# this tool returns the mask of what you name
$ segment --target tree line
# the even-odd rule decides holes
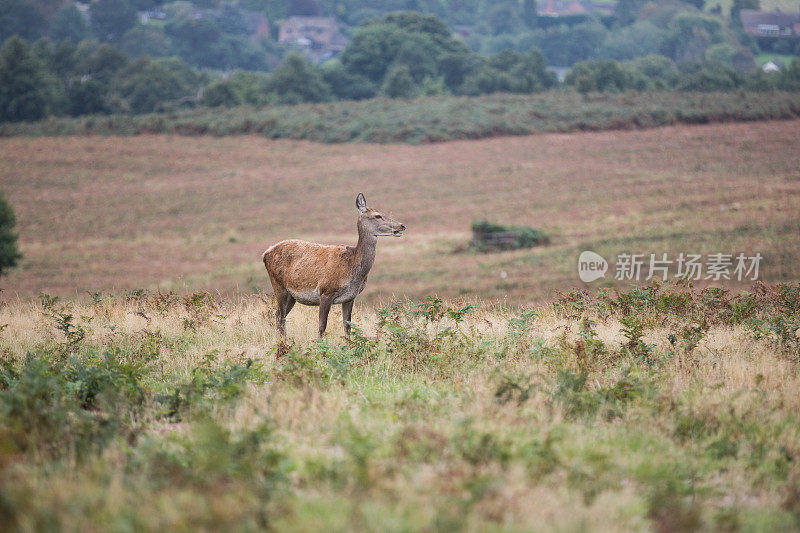
[[[577,62],[562,84],[548,68],[545,53],[534,45],[523,51],[507,49],[489,55],[474,52],[439,17],[413,12],[396,12],[362,23],[354,31],[347,47],[338,58],[319,65],[291,52],[270,73],[241,69],[221,75],[219,71],[195,68],[180,56],[158,57],[129,55],[113,43],[92,39],[55,41],[44,37],[32,42],[18,35],[10,36],[0,48],[0,121],[37,120],[49,115],[74,116],[92,114],[164,112],[197,105],[217,106],[289,104],[363,99],[375,97],[410,98],[422,95],[479,95],[499,92],[528,93],[567,88],[586,93],[658,90],[724,91],[742,88],[752,90],[797,90],[800,86],[800,62],[795,61],[779,74],[769,74],[737,64],[737,52],[729,41],[731,30],[713,17],[691,12],[677,12],[667,26],[673,32],[659,52],[626,59],[592,58]]]

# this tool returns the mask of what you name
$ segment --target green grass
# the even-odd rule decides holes
[[[304,139],[332,143],[358,141],[384,143],[395,142],[423,143],[548,132],[594,131],[644,128],[668,125],[797,118],[800,113],[800,93],[750,93],[741,91],[736,93],[686,93],[682,92],[606,94],[584,96],[566,92],[553,92],[534,95],[495,95],[480,97],[429,97],[410,100],[380,98],[365,101],[258,108],[200,109],[168,114],[95,116],[75,118],[51,118],[37,123],[0,124],[0,136],[17,136],[164,133],[186,135],[217,135],[259,134],[272,138]]]
[[[288,317],[292,345],[280,347],[268,322],[273,304],[259,299],[219,300],[204,293],[182,297],[169,293],[94,294],[91,301],[20,301],[0,308],[0,518],[9,530],[392,530],[728,530],[761,531],[800,528],[799,365],[800,285],[758,286],[743,294],[652,285],[614,294],[575,291],[554,296],[553,303],[535,308],[485,308],[429,298],[422,302],[394,302],[358,311],[353,339],[346,345],[332,325],[325,341],[316,342],[314,310],[300,307]]]
[[[773,60],[773,59],[777,59],[782,62],[786,65],[788,65],[794,60],[798,59],[797,56],[781,54],[775,54],[763,53],[756,56],[756,63],[761,67],[766,63]]]

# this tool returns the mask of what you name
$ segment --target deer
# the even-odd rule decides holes
[[[330,309],[333,304],[341,304],[345,337],[349,339],[354,300],[365,288],[368,275],[375,260],[378,237],[385,236],[401,237],[407,227],[381,212],[367,207],[364,195],[360,192],[356,199],[356,206],[359,212],[357,221],[358,239],[356,246],[328,245],[293,239],[280,241],[267,249],[262,256],[277,302],[277,309],[275,314],[276,326],[281,339],[286,340],[286,318],[296,302],[310,306],[319,306],[319,338],[324,337]]]

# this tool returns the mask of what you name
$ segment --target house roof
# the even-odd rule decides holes
[[[539,2],[538,10],[538,14],[544,16],[554,16],[575,15],[584,14],[588,12],[586,8],[577,0],[546,0],[543,2]]]
[[[347,39],[340,33],[338,23],[334,17],[321,17],[291,16],[280,25],[278,42],[282,44],[293,44],[318,52],[334,54],[342,51],[347,43]]]
[[[795,24],[800,22],[800,13],[788,13],[780,11],[767,12],[755,10],[741,10],[740,16],[742,23],[745,28],[752,27],[756,27],[759,25],[775,25],[783,27],[791,27]]]

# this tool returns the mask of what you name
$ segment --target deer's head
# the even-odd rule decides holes
[[[402,232],[406,229],[405,225],[401,224],[384,213],[366,206],[366,201],[363,194],[359,193],[356,199],[356,205],[359,211],[359,224],[369,235],[380,236],[394,236],[398,237],[402,236]]]

